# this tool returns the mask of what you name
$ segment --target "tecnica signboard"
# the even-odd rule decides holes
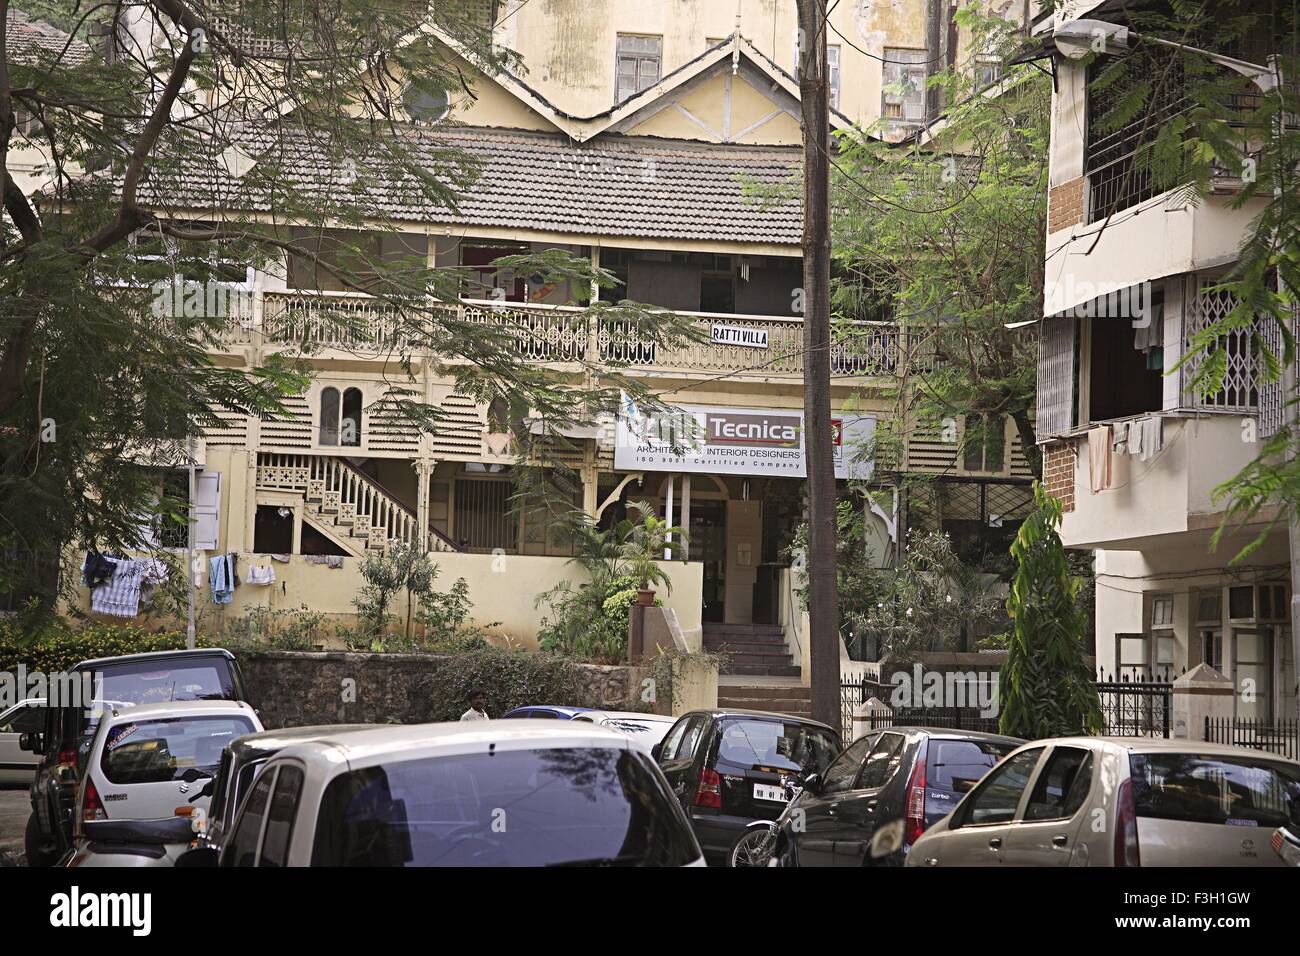
[[[807,474],[804,444],[804,417],[802,411],[702,406],[678,406],[666,413],[645,412],[624,396],[616,430],[615,465],[617,469],[743,475],[778,475],[801,478]],[[869,447],[875,431],[876,417],[853,413],[833,417],[836,478],[869,479],[873,468]]]

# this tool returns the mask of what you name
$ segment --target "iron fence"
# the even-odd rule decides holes
[[[1172,704],[1172,682],[1161,680],[1097,680],[1096,686],[1100,700],[1103,723],[1101,733],[1106,736],[1141,737],[1170,737],[1170,723]]]
[[[1229,718],[1216,718],[1206,716],[1204,739],[1209,742],[1252,748],[1292,759],[1300,759],[1300,721],[1283,719]]]

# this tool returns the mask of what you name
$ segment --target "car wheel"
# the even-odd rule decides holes
[[[775,834],[767,827],[755,827],[742,834],[733,845],[728,858],[729,867],[767,867],[775,844]]]
[[[38,816],[33,812],[29,817],[26,825],[24,839],[26,860],[28,867],[51,867],[57,862],[58,850],[53,841],[48,840],[41,834]]]

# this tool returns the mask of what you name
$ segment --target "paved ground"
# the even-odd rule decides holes
[[[24,830],[30,810],[30,804],[27,788],[0,788],[0,859],[5,863],[14,862],[22,856]]]

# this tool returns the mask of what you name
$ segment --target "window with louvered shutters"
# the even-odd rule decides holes
[[[1073,426],[1074,388],[1074,359],[1077,321],[1073,316],[1047,318],[1043,320],[1038,357],[1036,435],[1040,441],[1052,436],[1063,434]]]

